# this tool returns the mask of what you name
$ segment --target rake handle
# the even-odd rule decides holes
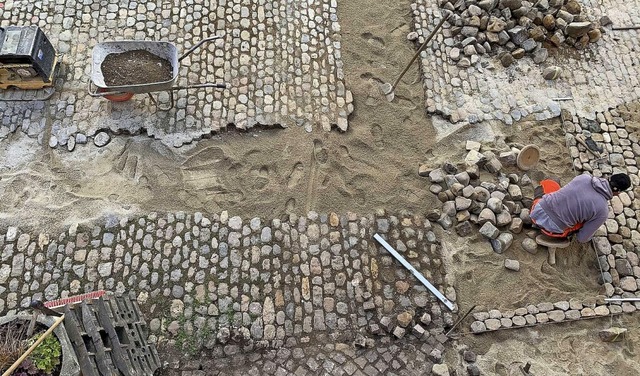
[[[403,71],[394,83],[391,88],[391,92],[393,92],[395,88],[401,79],[410,67],[420,54],[426,47],[428,43],[432,40],[436,33],[443,25],[447,20],[452,13],[448,12],[447,13],[431,33],[415,54],[411,60]]]

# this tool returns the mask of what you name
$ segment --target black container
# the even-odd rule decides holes
[[[55,67],[56,52],[52,45],[41,29],[36,26],[9,26],[4,28],[0,28],[0,63],[5,64],[29,64],[32,68],[45,82],[49,82],[49,79]]]

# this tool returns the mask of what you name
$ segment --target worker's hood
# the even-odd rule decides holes
[[[594,190],[602,195],[608,200],[612,199],[613,196],[608,180],[602,178],[592,177],[591,181],[592,187],[593,185]]]

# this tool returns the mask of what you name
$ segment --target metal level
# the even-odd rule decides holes
[[[377,233],[374,235],[374,239],[376,240],[399,261],[406,268],[425,286],[448,308],[453,311],[455,305],[449,300],[437,289],[418,271],[401,255],[391,246]]]
[[[604,298],[605,302],[640,302],[640,298]]]

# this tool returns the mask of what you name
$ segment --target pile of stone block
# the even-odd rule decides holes
[[[452,24],[451,35],[455,37],[448,54],[449,58],[460,65],[467,66],[478,61],[480,55],[499,52],[498,56],[503,66],[508,67],[517,59],[530,55],[536,64],[544,62],[548,56],[547,46],[559,47],[566,44],[578,48],[584,48],[588,43],[598,42],[602,33],[601,27],[611,22],[606,16],[597,21],[588,16],[579,2],[575,0],[542,0],[538,1],[508,0],[440,0],[441,8],[454,13],[448,20]]]
[[[522,231],[523,225],[530,224],[529,209],[533,200],[524,196],[521,187],[531,186],[531,180],[526,174],[520,175],[513,173],[505,175],[502,171],[504,165],[515,166],[518,154],[522,146],[514,144],[510,150],[496,154],[489,150],[481,152],[481,143],[468,140],[466,145],[468,153],[465,159],[465,170],[461,171],[451,163],[444,163],[442,167],[430,170],[424,165],[418,173],[428,178],[432,184],[429,189],[444,203],[436,221],[444,228],[454,227],[459,236],[470,236],[474,230],[474,225],[479,227],[479,232],[490,240],[494,251],[502,253],[511,246],[515,235]],[[497,177],[497,182],[480,181],[480,168]]]

